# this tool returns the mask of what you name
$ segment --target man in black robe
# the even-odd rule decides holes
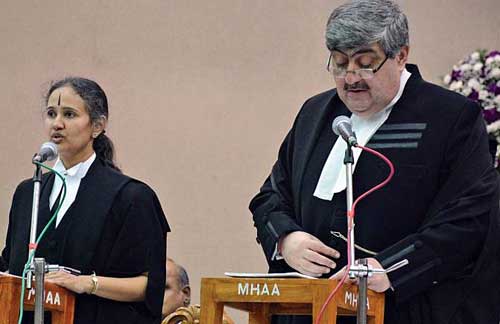
[[[250,204],[257,230],[257,240],[262,246],[272,272],[298,271],[308,275],[328,277],[347,264],[346,242],[330,232],[339,232],[346,237],[346,195],[342,162],[344,142],[331,131],[332,120],[341,115],[350,116],[360,144],[378,150],[391,160],[395,168],[395,174],[390,184],[361,201],[356,210],[356,244],[374,253],[356,252],[357,258],[366,258],[374,268],[387,268],[406,259],[407,265],[386,275],[375,275],[368,279],[369,288],[386,294],[385,323],[498,323],[500,311],[499,274],[499,254],[498,177],[491,163],[485,126],[479,106],[460,95],[424,81],[415,65],[407,64],[409,45],[407,18],[395,3],[385,0],[363,0],[350,2],[334,10],[327,24],[326,43],[331,53],[329,67],[338,88],[317,95],[306,101],[280,148],[278,159],[260,191]],[[366,153],[355,153],[356,161],[353,177],[355,198],[385,179],[389,171],[388,167],[377,158]],[[310,317],[302,316],[274,317],[274,323],[311,323]],[[353,323],[352,319],[339,319],[338,323]]]

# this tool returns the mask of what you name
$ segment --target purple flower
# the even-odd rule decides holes
[[[487,88],[488,92],[493,93],[496,97],[496,95],[500,95],[500,87],[498,86],[497,86],[496,82],[492,82]]]
[[[487,124],[490,124],[500,119],[500,112],[499,112],[495,109],[490,109],[486,110],[486,108],[483,112],[484,119],[486,120]]]
[[[490,57],[493,57],[497,55],[500,55],[500,51],[496,50],[494,50],[490,52],[486,57],[486,59]]]
[[[483,116],[487,124],[490,125],[495,122],[500,122],[500,77],[498,61],[500,54],[500,50],[477,50],[453,67],[451,72],[445,79],[445,84],[452,90],[465,95],[470,99],[478,103],[481,107],[483,112]],[[488,130],[491,132],[498,132],[500,128],[495,126],[495,129]],[[500,136],[497,136],[498,143],[500,144]],[[488,59],[488,64],[485,63]]]
[[[478,101],[479,97],[479,93],[475,90],[472,90],[472,91],[468,96],[469,99],[476,101]]]
[[[453,70],[451,74],[451,79],[452,81],[456,81],[460,79],[461,78],[463,74],[462,71],[458,70]]]

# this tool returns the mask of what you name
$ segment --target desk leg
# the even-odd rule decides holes
[[[20,290],[20,285],[15,286],[15,285],[8,283],[0,283],[0,323],[13,324],[18,324],[19,312]]]
[[[66,324],[64,314],[60,312],[57,312],[53,311],[52,313],[51,311],[52,319],[52,324]],[[69,323],[67,324],[72,324],[73,323]]]
[[[382,315],[384,314],[377,314],[373,316],[368,316],[367,319],[367,324],[384,324],[384,317]]]
[[[209,303],[202,303],[200,317],[200,323],[211,323],[218,324],[223,322],[223,304],[219,303],[211,302]]]
[[[318,286],[319,287],[314,287],[313,303],[312,307],[313,311],[313,323],[316,323],[317,318],[322,307],[329,295],[329,291],[324,289],[319,289],[322,287]],[[322,316],[321,324],[336,324],[337,314],[337,310],[334,298],[331,301],[325,310]]]
[[[271,323],[270,308],[270,304],[260,304],[253,312],[249,312],[249,324],[269,324]]]
[[[223,322],[223,310],[224,306],[223,303],[216,303],[212,297],[214,292],[214,286],[210,284],[202,286],[201,295],[201,304],[200,323],[209,323],[218,324]]]
[[[381,301],[375,302],[371,305],[369,306],[373,307],[374,311],[374,315],[370,316],[368,316],[367,321],[368,324],[384,324],[384,310],[385,312],[384,304],[384,300],[382,299]]]

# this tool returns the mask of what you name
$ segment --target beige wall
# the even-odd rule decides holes
[[[32,174],[31,156],[45,139],[41,127],[41,97],[49,80],[68,75],[81,75],[97,80],[107,92],[110,102],[110,135],[117,146],[119,163],[126,173],[149,183],[158,193],[173,230],[169,238],[169,255],[186,266],[191,276],[195,302],[199,301],[199,282],[201,276],[221,276],[224,271],[266,271],[265,261],[258,245],[247,205],[270,169],[280,143],[302,102],[307,98],[332,86],[331,80],[324,68],[328,54],[323,41],[324,26],[329,13],[340,1],[313,0],[228,0],[62,1],[25,1],[3,0],[0,12],[1,67],[0,80],[1,116],[0,169],[0,241],[4,241],[11,197],[17,183]],[[425,78],[436,81],[458,60],[476,48],[483,47],[500,49],[500,2],[496,0],[406,0],[401,2],[409,17],[411,32],[411,61],[419,64]]]

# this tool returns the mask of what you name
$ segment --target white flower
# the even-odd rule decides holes
[[[476,63],[475,65],[474,63],[473,70],[475,71],[479,71],[483,68],[483,64],[481,63]]]
[[[450,84],[450,90],[455,91],[461,89],[463,85],[463,82],[461,81],[455,81]]]
[[[477,79],[470,79],[467,84],[468,86],[469,87],[479,92],[481,88],[481,84],[479,83]]]
[[[495,69],[491,70],[490,75],[492,78],[496,78],[494,79],[500,78],[500,68],[493,68]]]
[[[443,84],[451,90],[466,96],[470,96],[474,92],[476,99],[484,111],[488,111],[496,117],[496,112],[500,112],[500,95],[496,95],[492,92],[488,91],[490,84],[496,84],[497,87],[500,87],[500,53],[490,57],[486,58],[482,55],[480,51],[475,51],[467,57],[455,64],[451,73],[443,76]],[[495,134],[500,150],[500,119],[487,126],[488,132]],[[453,80],[452,75],[457,77]]]
[[[479,98],[480,100],[484,100],[488,97],[489,93],[489,92],[485,90],[481,90],[480,92],[479,90]]]
[[[472,89],[468,87],[464,87],[461,92],[464,96],[466,96],[470,95],[470,94],[472,91]]]
[[[492,133],[498,130],[499,128],[500,130],[500,120],[498,120],[494,122],[489,125],[487,125],[487,131],[488,133]]]
[[[464,71],[468,71],[472,69],[472,66],[471,65],[467,63],[468,64],[464,64],[460,66],[460,70],[466,72]]]

